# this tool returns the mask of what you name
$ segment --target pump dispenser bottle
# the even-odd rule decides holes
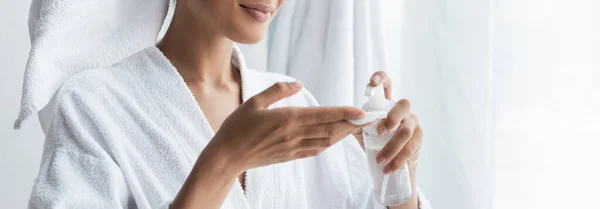
[[[378,122],[373,125],[363,128],[363,137],[370,173],[373,183],[373,196],[375,200],[387,206],[392,206],[401,204],[408,201],[412,193],[409,172],[406,164],[400,170],[384,176],[383,169],[384,165],[378,165],[376,161],[376,154],[380,151],[396,132],[397,126],[386,135],[380,136],[377,133],[377,128]],[[390,100],[385,99],[383,86],[379,85],[374,87],[367,85],[364,95],[368,97],[368,102],[364,104],[362,108],[366,113],[365,117],[360,120],[349,120],[350,123],[357,124],[365,124],[372,121],[385,118],[387,114],[394,106],[394,102]]]

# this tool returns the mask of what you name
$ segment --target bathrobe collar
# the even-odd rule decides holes
[[[242,188],[240,182],[236,180],[227,198],[226,202],[233,205],[233,208],[248,209],[253,209],[258,206],[266,206],[273,208],[276,200],[273,192],[263,192],[266,191],[277,191],[277,184],[272,180],[276,178],[272,164],[264,167],[251,169],[246,172],[246,192]],[[170,87],[163,94],[169,91],[188,91],[190,96],[175,98],[172,102],[192,109],[191,114],[198,126],[202,131],[204,138],[200,141],[194,143],[199,143],[197,147],[203,149],[215,135],[215,131],[211,127],[203,111],[197,103],[192,93],[177,70],[163,53],[155,46],[150,49],[150,59],[147,61],[154,62],[163,70],[167,70],[171,77],[176,79]],[[234,45],[231,60],[232,65],[240,71],[241,79],[241,85],[242,101],[245,102],[251,97],[265,89],[267,81],[256,72],[247,68],[245,59],[240,49]],[[159,78],[152,78],[161,80],[166,78]],[[192,159],[190,163],[194,163]],[[270,194],[267,196],[263,195]]]

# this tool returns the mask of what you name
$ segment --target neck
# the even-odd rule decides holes
[[[233,50],[233,42],[224,36],[211,30],[207,26],[211,24],[203,24],[185,5],[177,6],[176,11],[171,24],[163,39],[157,46],[172,63],[183,78],[186,83],[207,83],[222,84],[232,80],[234,77],[233,68],[231,64],[231,57]],[[182,3],[187,1],[179,1]]]

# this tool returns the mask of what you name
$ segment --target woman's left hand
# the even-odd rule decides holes
[[[385,135],[397,127],[396,132],[390,140],[377,155],[376,160],[378,164],[385,165],[383,172],[386,174],[392,173],[398,170],[407,163],[410,171],[415,170],[423,138],[423,131],[420,126],[416,115],[411,112],[411,105],[409,100],[404,99],[397,102],[393,109],[388,113],[387,117],[378,124],[377,129],[379,135]],[[391,99],[392,95],[392,82],[390,77],[384,72],[375,72],[371,78],[370,85],[374,86],[383,85],[386,99]],[[357,138],[362,139],[362,134],[355,134]]]

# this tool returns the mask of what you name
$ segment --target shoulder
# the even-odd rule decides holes
[[[66,147],[70,149],[79,150],[84,153],[102,153],[106,146],[103,136],[106,136],[105,130],[110,124],[114,124],[123,113],[123,107],[131,104],[131,99],[137,90],[132,90],[129,83],[134,82],[133,73],[128,67],[129,60],[124,60],[114,65],[108,67],[85,70],[67,79],[55,94],[49,106],[45,108],[43,115],[40,115],[40,122],[47,124],[46,142],[48,146],[57,147]]]
[[[114,98],[122,93],[120,91],[121,87],[118,74],[114,74],[109,68],[104,68],[98,69],[87,70],[76,75],[68,79],[60,88],[54,97],[52,107],[50,108],[52,117],[61,116],[72,116],[76,114],[87,113],[92,113],[92,110],[99,111],[102,109],[103,104],[108,104],[107,99]]]
[[[245,80],[251,80],[254,84],[256,82],[255,91],[250,93],[253,95],[257,94],[275,84],[279,82],[293,82],[298,80],[289,76],[272,72],[258,71],[254,69],[247,69],[244,71],[244,75],[249,77]],[[300,92],[284,101],[288,104],[281,104],[287,106],[319,106],[319,105],[312,93],[305,88],[303,88]]]
[[[101,92],[106,88],[110,88],[116,84],[118,86],[118,81],[122,80],[119,74],[114,74],[115,70],[111,67],[112,68],[100,68],[87,70],[79,73],[73,76],[66,80],[60,88],[56,95],[58,99],[75,95],[80,96],[92,96],[92,97]]]
[[[86,102],[100,102],[104,98],[113,98],[116,96],[131,93],[131,84],[137,82],[137,74],[140,74],[139,70],[134,67],[141,58],[139,53],[108,67],[91,69],[80,72],[66,80],[59,89],[55,96],[56,102],[58,104],[75,99],[85,99]]]
[[[90,114],[103,109],[112,102],[106,101],[110,98],[114,98],[118,95],[124,93],[118,89],[123,89],[124,74],[120,73],[116,73],[119,67],[109,67],[107,68],[101,68],[86,70],[75,75],[66,80],[55,94],[49,108],[50,116],[55,119],[61,118],[66,119],[73,117],[79,117],[86,115],[92,119]]]
[[[59,89],[54,95],[50,103],[40,113],[40,121],[45,129],[45,132],[57,126],[62,126],[76,120],[82,120],[89,124],[96,125],[102,120],[113,120],[108,116],[128,105],[135,101],[134,95],[142,93],[141,88],[131,88],[131,83],[138,82],[135,74],[140,74],[129,68],[130,59],[126,59],[114,65],[108,67],[85,70],[69,78],[61,85]]]

